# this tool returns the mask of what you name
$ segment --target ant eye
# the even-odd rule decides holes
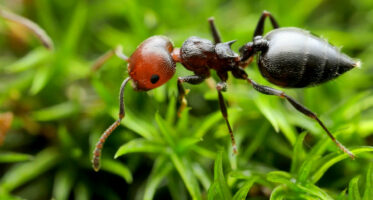
[[[152,84],[154,84],[159,80],[159,76],[156,74],[155,74],[151,76],[150,80]]]

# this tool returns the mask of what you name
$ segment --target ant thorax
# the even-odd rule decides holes
[[[198,37],[192,36],[185,41],[182,46],[180,50],[181,62],[187,69],[193,71],[199,75],[209,75],[209,70],[213,69],[217,71],[230,71],[238,66],[239,60],[238,54],[234,52],[231,48],[231,46],[235,41],[213,44],[210,40],[204,39]]]

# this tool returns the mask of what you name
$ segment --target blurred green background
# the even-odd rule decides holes
[[[50,35],[55,45],[55,51],[47,51],[32,34],[19,25],[0,19],[0,122],[1,134],[0,171],[0,199],[76,199],[80,200],[89,199],[232,199],[373,199],[373,169],[372,165],[373,121],[373,0],[300,0],[294,1],[246,0],[205,0],[176,1],[166,0],[151,1],[111,0],[0,0],[1,6],[36,22]],[[142,41],[153,35],[165,35],[172,39],[176,47],[180,47],[184,40],[191,35],[211,39],[207,18],[213,16],[224,41],[238,39],[233,46],[234,51],[252,39],[253,31],[263,10],[270,10],[281,26],[295,26],[309,30],[313,33],[327,39],[347,54],[362,61],[362,68],[352,70],[335,80],[319,86],[300,90],[285,90],[289,94],[318,114],[337,138],[359,156],[353,161],[336,148],[317,123],[297,112],[286,102],[274,97],[258,94],[245,82],[230,78],[227,91],[224,95],[229,106],[229,116],[238,144],[239,156],[232,156],[230,138],[218,107],[217,94],[204,83],[196,86],[184,85],[191,90],[187,97],[190,108],[180,118],[176,117],[176,76],[164,86],[146,93],[133,91],[129,87],[125,92],[126,116],[122,124],[108,140],[103,151],[103,167],[97,174],[92,170],[90,161],[93,148],[100,134],[116,119],[118,111],[118,94],[121,81],[127,76],[126,64],[118,58],[113,58],[98,71],[93,73],[90,67],[100,55],[120,44],[124,47],[124,53],[130,55]],[[272,85],[262,78],[254,61],[246,70],[250,77],[265,85]],[[177,76],[192,74],[178,64]],[[13,115],[11,126],[8,131],[6,126]],[[266,32],[272,27],[267,22]]]

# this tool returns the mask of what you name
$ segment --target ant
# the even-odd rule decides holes
[[[130,57],[124,55],[120,46],[99,58],[93,67],[96,71],[108,59],[114,55],[128,62],[128,71],[130,76],[123,81],[120,88],[119,105],[119,118],[101,136],[94,150],[92,164],[95,171],[100,169],[100,157],[104,142],[108,137],[120,124],[125,115],[123,96],[125,86],[132,79],[135,91],[147,91],[163,85],[174,75],[177,61],[181,63],[186,69],[192,71],[194,75],[179,77],[177,83],[179,95],[178,99],[180,103],[178,114],[186,107],[185,90],[182,83],[199,84],[210,76],[210,70],[215,70],[220,80],[216,87],[220,109],[229,131],[234,154],[238,153],[232,129],[228,119],[227,108],[224,101],[222,93],[227,88],[228,71],[236,78],[246,80],[258,92],[268,95],[274,95],[287,100],[296,110],[317,121],[337,147],[354,159],[355,155],[340,143],[330,132],[324,124],[315,114],[282,91],[267,86],[261,85],[249,78],[244,68],[250,64],[254,56],[258,55],[257,61],[261,74],[270,82],[280,87],[293,88],[302,88],[323,83],[333,79],[353,68],[360,66],[360,61],[355,61],[324,40],[311,34],[307,31],[297,28],[280,28],[273,16],[267,11],[263,11],[255,30],[253,40],[242,46],[239,50],[240,56],[232,50],[231,45],[236,41],[223,42],[212,18],[208,19],[214,42],[194,36],[190,37],[182,44],[181,48],[174,48],[172,42],[166,36],[152,36],[141,43]],[[274,30],[263,36],[265,18],[269,18]]]

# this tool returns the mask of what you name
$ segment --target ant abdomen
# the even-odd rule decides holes
[[[263,76],[272,83],[284,87],[300,88],[325,82],[335,78],[347,71],[357,66],[358,64],[335,47],[331,45],[323,39],[317,37],[304,30],[296,28],[278,28],[280,29],[275,29],[267,34],[264,39],[268,41],[268,48],[260,54],[258,62],[259,68]]]
[[[129,59],[128,66],[128,70],[131,77],[137,90],[146,91],[160,86],[169,80],[173,76],[175,72],[176,64],[172,57],[173,45],[171,41],[167,37],[161,36],[152,36],[144,41],[138,46],[136,50]]]

